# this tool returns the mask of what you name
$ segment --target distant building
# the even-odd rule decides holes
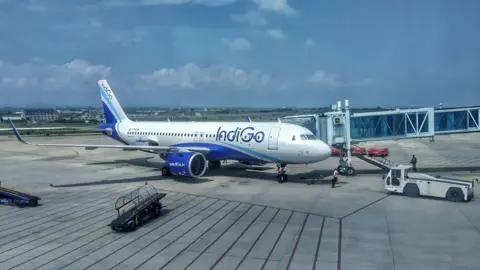
[[[54,121],[58,120],[58,112],[54,109],[25,109],[24,112],[24,117],[26,120],[33,121]]]
[[[0,122],[5,123],[9,121],[7,120],[16,121],[23,121],[24,119],[20,116],[3,116],[0,118]]]

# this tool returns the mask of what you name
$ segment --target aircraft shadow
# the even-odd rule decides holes
[[[173,177],[173,181],[179,181],[185,183],[193,183],[198,184],[214,180],[208,177],[216,176],[231,177],[258,178],[264,180],[269,180],[276,181],[277,179],[276,166],[269,165],[263,166],[251,166],[242,164],[235,162],[237,163],[222,164],[222,168],[208,171],[202,178],[197,179],[185,177]],[[148,168],[160,172],[164,163],[156,160],[150,161],[157,157],[144,157],[146,158],[124,159],[109,161],[94,162],[86,163],[86,165],[111,165],[118,166],[125,164]],[[313,170],[313,171],[302,173],[294,173],[289,175],[290,181],[306,181],[313,178],[318,179],[331,174],[331,171],[323,170]],[[172,179],[172,177],[165,177],[158,175],[159,176],[141,177],[133,179],[127,179],[82,183],[76,185],[87,185],[91,183],[101,185],[100,184],[137,182],[158,180],[167,179]],[[108,168],[108,170],[115,169],[113,168]],[[288,165],[287,167],[287,174],[288,172]]]
[[[276,167],[269,164],[262,166],[250,166],[236,162],[234,163],[222,164],[221,169],[210,170],[202,177],[198,179],[185,177],[164,177],[160,175],[145,177],[130,178],[115,180],[107,180],[95,182],[73,184],[74,186],[85,185],[94,185],[113,184],[134,182],[155,181],[166,179],[172,180],[184,183],[197,184],[213,181],[210,177],[216,176],[231,177],[254,178],[270,181],[277,181]],[[332,174],[332,170],[313,170],[308,172],[296,173],[291,172],[287,166],[286,170],[289,175],[289,181],[294,182],[306,183],[312,179],[316,179],[314,185],[325,185],[330,184],[330,177]],[[120,166],[123,164],[127,164],[147,168],[160,172],[164,163],[155,159],[157,157],[144,157],[146,158],[124,159],[111,161],[93,162],[88,163],[85,165],[115,165]],[[418,168],[418,172],[428,173],[437,172],[435,173],[458,171],[475,171],[480,170],[480,167],[465,167],[447,168],[444,167],[440,168]],[[385,173],[382,169],[358,169],[355,174],[380,174]],[[337,184],[344,184],[349,183],[344,181],[338,181]],[[343,175],[340,179],[347,177]],[[108,168],[109,170],[115,168]]]
[[[56,184],[50,184],[51,187],[60,188],[70,187],[91,186],[101,185],[118,184],[132,183],[141,182],[146,182],[144,183],[150,182],[159,181],[167,179],[170,180],[173,178],[169,177],[164,177],[160,175],[156,175],[152,176],[138,177],[131,178],[127,178],[111,180],[105,180],[89,182],[84,182],[68,184],[54,185]],[[172,180],[179,182],[189,184],[201,184],[207,182],[213,181],[214,180],[200,178],[176,177]]]

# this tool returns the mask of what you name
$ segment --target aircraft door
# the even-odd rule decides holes
[[[277,127],[273,127],[270,131],[268,141],[268,149],[273,150],[278,150],[278,139],[279,133],[281,128]]]

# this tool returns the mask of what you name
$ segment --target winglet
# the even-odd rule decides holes
[[[19,141],[22,143],[27,144],[22,138],[20,134],[17,129],[13,123],[11,119],[9,119],[9,123],[11,126],[14,133],[18,140]]]
[[[246,118],[248,122],[252,122],[251,118],[249,117],[251,116],[246,116]]]

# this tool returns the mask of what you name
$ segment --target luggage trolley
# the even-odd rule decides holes
[[[164,193],[158,193],[155,187],[146,183],[145,185],[139,187],[118,198],[115,204],[115,208],[118,213],[117,218],[107,225],[110,226],[112,230],[123,232],[136,230],[137,226],[145,223],[150,220],[159,216],[162,208],[160,200],[167,195]]]
[[[25,192],[20,191],[4,187],[0,181],[0,204],[16,205],[22,208],[27,206],[31,206],[34,207],[38,205],[38,201],[42,199],[40,198],[32,195]]]

